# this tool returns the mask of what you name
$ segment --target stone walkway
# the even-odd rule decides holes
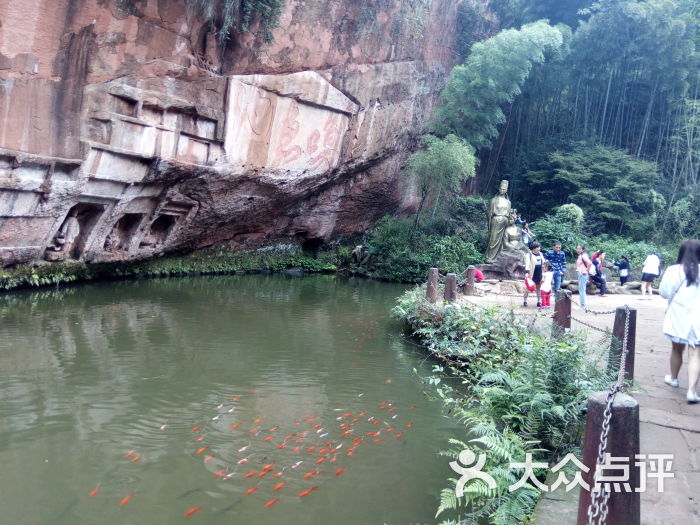
[[[662,325],[667,301],[657,296],[650,300],[642,300],[640,295],[611,295],[604,297],[588,297],[588,308],[599,311],[609,311],[626,304],[637,310],[637,322],[635,368],[635,391],[629,392],[640,404],[640,454],[674,454],[673,470],[675,478],[666,480],[664,493],[657,492],[655,480],[651,480],[651,486],[641,496],[641,519],[643,525],[700,525],[700,409],[700,405],[688,405],[685,398],[688,383],[686,354],[679,378],[681,388],[675,389],[664,384],[663,378],[669,371],[670,343],[662,336]],[[564,525],[576,523],[575,505],[563,498],[557,498],[554,492],[542,507],[556,509],[556,514],[539,512],[537,523],[553,523]],[[580,307],[573,305],[572,317],[601,328],[612,328],[614,315],[599,316],[583,312]],[[522,312],[536,312],[535,307],[523,308],[521,299],[516,297],[489,296],[466,299],[482,304],[499,304],[512,305]],[[572,330],[588,330],[591,340],[600,340],[600,334],[573,321]]]

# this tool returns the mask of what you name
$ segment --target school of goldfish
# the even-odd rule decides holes
[[[216,462],[214,478],[222,483],[239,483],[242,494],[260,500],[262,509],[284,504],[285,498],[308,498],[322,487],[322,481],[338,477],[351,467],[352,457],[368,446],[379,446],[383,443],[400,440],[415,424],[403,416],[416,408],[415,404],[401,410],[391,401],[381,401],[377,406],[377,412],[371,415],[368,410],[347,411],[343,409],[334,409],[334,419],[325,421],[309,413],[294,419],[291,428],[284,429],[273,421],[267,422],[264,415],[246,420],[239,419],[236,414],[242,395],[235,395],[226,403],[216,404],[217,414],[191,427],[192,456],[200,457],[203,464]],[[123,460],[133,463],[148,463],[148,456],[136,450],[123,452]],[[209,442],[207,433],[223,429],[231,437],[229,443],[222,444],[221,436]],[[139,494],[135,492],[117,495],[119,506],[125,507]],[[183,511],[183,517],[191,516],[206,508],[206,500]],[[98,484],[86,493],[92,498],[105,497]],[[164,433],[171,427],[164,423],[160,428]],[[195,489],[185,494],[197,492],[203,497],[204,493]]]

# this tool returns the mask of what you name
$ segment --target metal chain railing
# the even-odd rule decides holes
[[[609,334],[609,330],[598,327],[581,320],[575,317],[571,316],[570,315],[570,319],[584,326],[594,330],[605,334]]]
[[[603,422],[598,445],[596,468],[593,475],[593,486],[591,490],[591,501],[587,511],[588,525],[605,525],[607,520],[610,491],[608,486],[597,487],[596,480],[598,473],[597,467],[603,464],[605,452],[607,448],[612,412],[612,407],[616,394],[623,390],[628,347],[628,343],[630,312],[629,306],[625,305],[625,322],[620,363],[616,382],[611,387],[606,399],[606,406],[603,415]]]
[[[605,311],[600,311],[592,310],[582,305],[572,297],[571,300],[572,302],[581,308],[587,313],[590,313],[596,315],[608,315],[615,314],[617,310]]]

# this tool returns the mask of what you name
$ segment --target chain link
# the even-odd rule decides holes
[[[630,310],[629,306],[625,304],[625,322],[621,352],[621,358],[616,382],[611,387],[606,398],[606,407],[603,414],[603,423],[599,440],[596,463],[593,479],[593,486],[591,490],[591,501],[587,511],[588,525],[606,525],[610,493],[607,486],[599,487],[596,481],[598,474],[598,466],[602,465],[607,447],[612,415],[612,407],[616,394],[623,390],[626,363],[628,351],[628,343]]]
[[[589,328],[605,334],[610,334],[609,330],[600,328],[572,316],[570,316],[570,319],[580,324]]]
[[[586,313],[590,313],[596,315],[608,315],[615,314],[617,310],[605,311],[600,311],[592,310],[584,306],[583,306],[577,301],[572,296],[571,301],[578,306],[583,309]]]

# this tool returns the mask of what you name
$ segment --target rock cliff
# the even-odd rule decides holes
[[[197,248],[224,241],[253,247],[290,237],[315,242],[364,231],[382,214],[413,205],[413,193],[398,183],[400,168],[435,104],[447,73],[453,65],[457,0],[361,1],[286,0],[271,44],[253,31],[238,33],[223,48],[212,27],[184,0],[0,0],[0,260],[4,266],[41,259],[56,261],[69,258],[89,262],[150,257],[166,251]]]

